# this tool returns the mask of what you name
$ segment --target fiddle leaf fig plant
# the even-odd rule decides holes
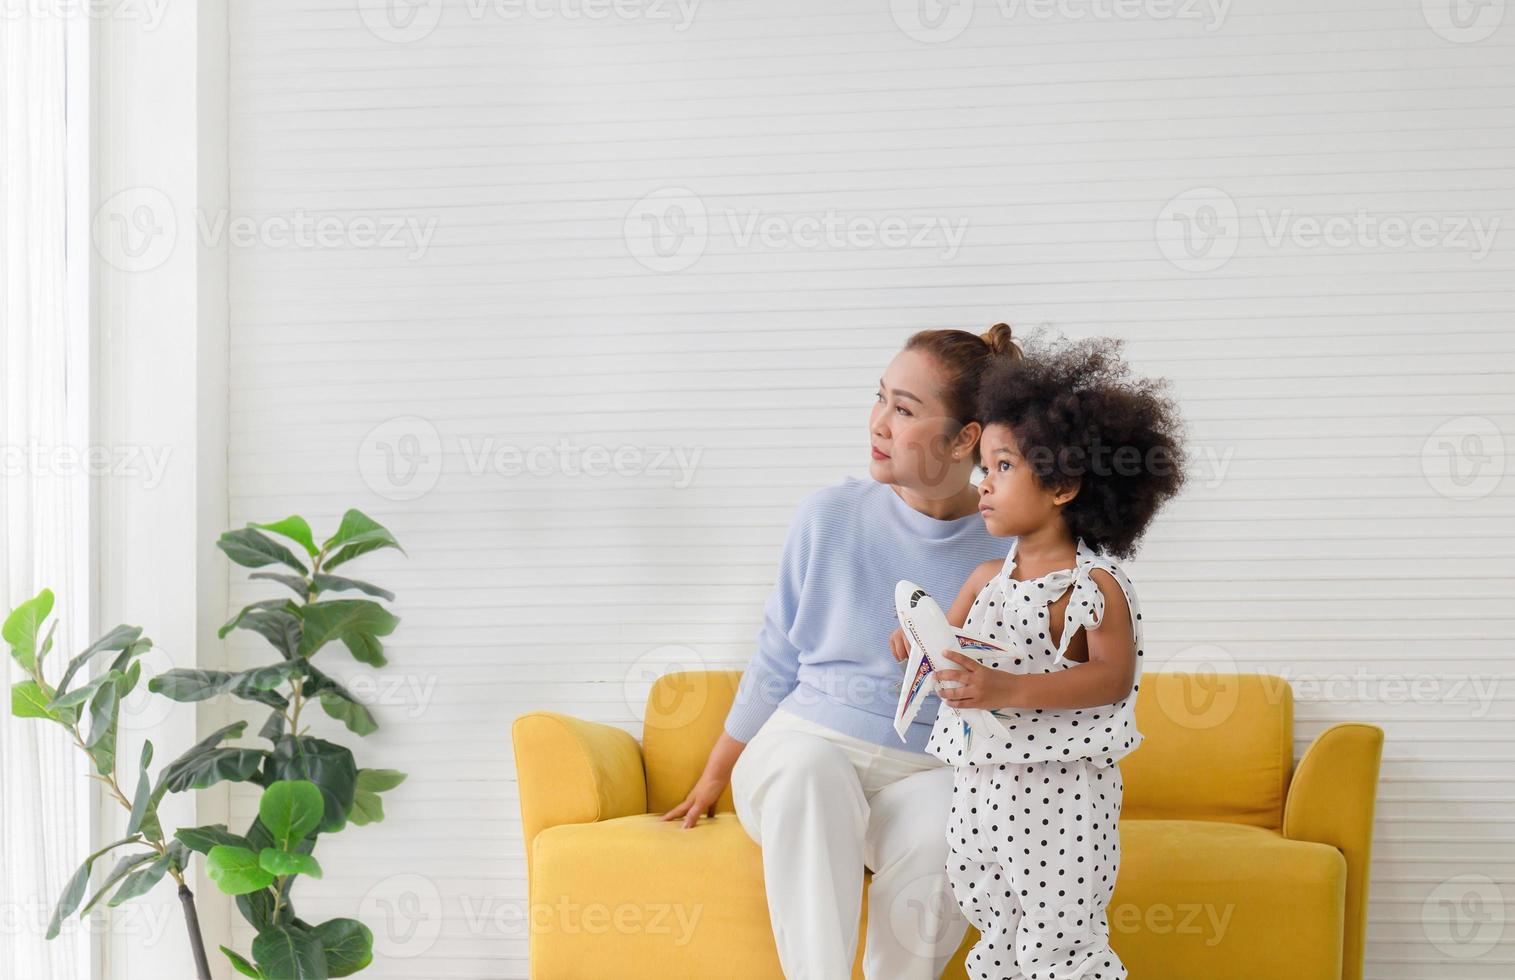
[[[237,971],[251,977],[309,980],[346,976],[366,967],[372,959],[372,934],[364,924],[348,918],[313,924],[297,917],[290,892],[298,877],[320,878],[324,871],[313,853],[319,836],[384,818],[378,794],[398,787],[406,775],[391,769],[361,769],[348,746],[310,734],[311,714],[315,707],[361,738],[379,727],[368,707],[314,660],[322,652],[341,647],[362,664],[379,668],[387,664],[382,638],[391,635],[400,621],[384,604],[395,597],[388,589],[331,571],[373,551],[402,547],[388,530],[358,510],[348,510],[334,533],[319,544],[308,522],[298,515],[225,532],[216,544],[233,563],[256,570],[248,578],[275,583],[293,595],[253,602],[234,615],[219,631],[222,638],[239,629],[262,635],[275,656],[270,664],[239,671],[172,670],[151,679],[148,689],[178,701],[195,702],[225,695],[269,710],[257,734],[270,745],[264,749],[209,748],[193,765],[199,771],[263,786],[258,816],[241,836],[220,824],[178,831],[176,841],[206,857],[208,875],[224,893],[235,896],[238,909],[256,931],[249,957],[223,946],[223,951]]]
[[[249,956],[220,947],[238,973],[261,980],[323,980],[357,973],[372,962],[372,932],[355,919],[339,918],[313,925],[297,916],[290,892],[298,878],[322,878],[323,868],[313,853],[320,835],[384,819],[380,795],[402,784],[406,775],[395,770],[359,768],[350,748],[309,733],[314,705],[360,738],[377,730],[379,724],[367,707],[313,658],[338,645],[362,664],[379,668],[387,663],[382,639],[392,634],[400,620],[383,604],[395,598],[387,589],[331,571],[381,548],[403,550],[389,531],[358,510],[347,510],[335,532],[318,546],[308,522],[299,516],[225,532],[217,545],[234,563],[259,570],[249,578],[277,583],[295,595],[250,603],[220,629],[222,638],[239,629],[260,634],[273,649],[272,663],[239,671],[173,669],[150,679],[148,691],[188,704],[226,695],[269,711],[257,734],[268,747],[239,746],[249,722],[237,721],[217,729],[152,776],[153,745],[146,741],[137,762],[135,788],[129,795],[118,782],[116,749],[121,703],[141,682],[140,656],[153,646],[140,627],[119,625],[67,662],[55,684],[49,678],[47,658],[53,647],[53,594],[46,589],[11,612],[0,631],[25,679],[11,685],[12,714],[58,724],[91,760],[91,774],[127,812],[125,836],[92,853],[65,886],[46,934],[54,939],[68,915],[86,915],[111,891],[110,907],[145,894],[167,875],[177,882],[199,978],[211,978],[192,895],[184,880],[192,854],[202,854],[207,875],[256,930]],[[166,831],[157,813],[165,794],[204,789],[224,781],[249,782],[262,788],[258,815],[241,835],[220,824]],[[122,847],[129,849],[86,902],[97,860]]]
[[[199,979],[211,980],[192,893],[185,881],[191,851],[184,843],[166,835],[157,814],[157,807],[174,782],[208,785],[236,769],[233,765],[207,772],[198,767],[199,745],[164,768],[155,785],[149,770],[155,752],[151,741],[144,742],[137,765],[135,789],[129,796],[118,780],[116,751],[121,703],[140,683],[141,656],[153,646],[140,627],[119,625],[67,662],[55,684],[49,681],[48,659],[57,622],[48,623],[56,600],[50,589],[44,589],[12,610],[0,630],[12,658],[26,677],[11,686],[11,710],[14,717],[46,720],[61,727],[91,762],[90,776],[128,813],[124,836],[89,855],[66,883],[45,933],[50,940],[59,936],[64,920],[76,913],[83,919],[110,893],[109,908],[146,894],[166,876],[176,882]],[[125,851],[86,902],[96,862],[117,849]],[[87,681],[75,683],[87,666],[104,654],[113,654],[108,666]]]

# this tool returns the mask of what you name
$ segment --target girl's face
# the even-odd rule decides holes
[[[870,416],[871,476],[881,483],[898,485],[932,499],[948,498],[962,492],[968,485],[972,470],[972,450],[979,431],[977,423],[962,424],[949,416],[940,393],[943,377],[933,358],[920,350],[905,350],[896,355],[883,374]]]
[[[1059,520],[1062,507],[1076,495],[1076,489],[1054,491],[1044,487],[1022,456],[1011,428],[1002,424],[992,424],[984,428],[980,443],[980,449],[985,475],[978,488],[980,493],[980,512],[990,533],[997,536],[1022,536],[1031,534]]]

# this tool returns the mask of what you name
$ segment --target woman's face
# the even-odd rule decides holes
[[[870,415],[871,476],[882,483],[897,485],[933,499],[947,498],[964,491],[972,471],[972,449],[979,429],[975,422],[966,427],[949,417],[941,393],[943,377],[932,356],[917,350],[904,350],[895,356],[881,377],[875,404]]]

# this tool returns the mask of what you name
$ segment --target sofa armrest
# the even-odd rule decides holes
[[[1345,857],[1348,870],[1342,980],[1361,980],[1363,969],[1369,871],[1375,803],[1384,734],[1380,727],[1358,723],[1344,723],[1331,726],[1316,738],[1303,755],[1293,775],[1285,801],[1282,834],[1288,839],[1321,843],[1336,847]]]
[[[646,777],[640,746],[630,734],[614,726],[583,720],[555,712],[537,711],[519,716],[512,725],[512,739],[529,876],[534,839],[540,831],[559,824],[592,822],[647,812]]]

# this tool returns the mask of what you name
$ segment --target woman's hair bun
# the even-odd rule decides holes
[[[986,343],[993,357],[1005,357],[1011,360],[1018,360],[1023,356],[1023,352],[1013,339],[1011,325],[1002,322],[994,324],[990,329],[981,335],[981,339]]]

